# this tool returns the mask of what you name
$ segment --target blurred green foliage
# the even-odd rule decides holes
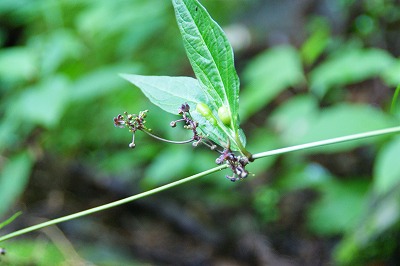
[[[149,108],[148,126],[169,139],[185,139],[185,132],[168,127],[174,117],[151,105],[139,91],[117,76],[120,72],[155,75],[191,75],[170,2],[157,0],[104,0],[56,1],[2,0],[0,4],[0,170],[0,215],[2,221],[28,203],[17,200],[23,195],[36,164],[50,155],[61,161],[76,161],[104,175],[111,175],[125,183],[132,192],[158,186],[214,166],[215,154],[205,149],[161,144],[141,135],[137,136],[137,147],[134,151],[126,149],[131,137],[126,131],[114,129],[112,118],[123,111],[136,112]],[[394,126],[399,123],[400,112],[388,113],[392,89],[400,83],[400,67],[399,50],[381,44],[399,34],[400,10],[394,0],[368,0],[364,1],[331,1],[349,27],[339,33],[327,16],[313,14],[305,17],[305,38],[301,44],[289,43],[272,47],[264,43],[256,43],[249,53],[237,51],[242,88],[240,102],[241,121],[247,136],[248,148],[252,153],[276,148]],[[220,173],[184,189],[175,191],[174,197],[185,202],[201,200],[206,208],[217,210],[225,208],[249,208],[262,229],[281,222],[282,200],[293,191],[311,191],[317,195],[304,212],[308,234],[329,239],[341,237],[333,258],[340,264],[351,265],[389,259],[399,249],[399,242],[390,237],[399,233],[400,209],[400,170],[398,159],[400,144],[398,137],[381,137],[352,142],[260,160],[248,166],[254,176],[242,183],[232,185]],[[240,22],[240,18],[248,16],[264,1],[204,1],[205,6],[222,26]],[[41,265],[47,265],[36,257],[38,241],[23,240],[6,244],[13,253],[5,261],[15,265],[23,258],[28,258]],[[39,248],[42,257],[56,263],[67,259],[51,244]],[[332,166],[330,162],[337,156],[345,156]],[[252,23],[243,23],[253,35]],[[351,161],[361,159],[361,166]],[[347,169],[344,174],[339,171],[343,168]]]
[[[6,255],[1,261],[3,265],[27,265],[31,264],[36,265],[59,265],[67,260],[66,259],[57,247],[47,241],[15,241],[8,244],[8,248],[6,251]]]

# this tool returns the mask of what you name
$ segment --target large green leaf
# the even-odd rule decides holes
[[[238,104],[239,80],[234,67],[233,54],[232,48],[220,26],[213,20],[202,5],[198,1],[192,0],[173,0],[178,25],[180,29],[187,54],[196,76],[203,86],[207,94],[213,99],[215,99],[214,106],[219,108],[222,104],[229,105],[232,114],[237,114]]]
[[[239,138],[238,108],[239,98],[239,79],[235,70],[232,48],[220,26],[213,20],[202,5],[197,0],[173,0],[178,25],[182,36],[185,49],[195,74],[205,92],[209,99],[211,110],[218,116],[215,111],[222,107],[226,108],[231,119],[230,124],[226,125],[218,119],[218,124],[231,138],[235,143]]]
[[[174,114],[178,114],[178,109],[183,103],[187,102],[190,106],[192,110],[195,109],[197,103],[202,102],[207,103],[207,99],[201,89],[197,80],[189,77],[180,77],[158,76],[147,76],[128,74],[121,74],[122,77],[136,86],[141,89],[141,90],[151,102],[165,111]]]

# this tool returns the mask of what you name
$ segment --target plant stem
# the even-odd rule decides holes
[[[400,93],[400,84],[399,84],[396,89],[392,100],[390,112],[393,114],[394,114],[396,106],[397,101]]]
[[[322,146],[350,141],[360,139],[394,133],[400,133],[400,127],[394,127],[362,133],[340,137],[319,141],[289,147],[272,150],[270,151],[253,154],[252,159],[257,159],[270,156],[282,154],[290,152],[303,150]]]
[[[70,220],[105,210],[114,207],[151,195],[168,189],[188,182],[207,175],[224,169],[228,167],[227,163],[219,166],[202,172],[185,178],[162,186],[136,195],[97,207],[73,214],[55,219],[14,232],[0,237],[0,242],[18,236],[52,225]],[[327,145],[345,142],[360,139],[394,133],[400,133],[400,126],[379,130],[373,131],[325,140],[309,143],[263,152],[251,155],[253,160],[269,156],[277,155],[295,151],[303,150]]]
[[[253,155],[246,149],[240,139],[239,134],[239,130],[236,130],[235,135],[235,140],[238,147],[240,151],[244,156],[248,158],[251,163],[254,159],[253,160]]]
[[[1,229],[12,222],[22,214],[22,212],[20,211],[16,213],[6,220],[1,223],[0,224],[0,229]]]
[[[186,144],[192,142],[193,142],[193,138],[188,140],[181,141],[177,141],[165,139],[160,137],[153,134],[147,129],[143,129],[141,130],[150,136],[158,140],[169,143],[176,144]]]
[[[138,194],[116,201],[103,205],[66,216],[58,218],[42,223],[22,229],[0,237],[0,242],[18,236],[50,226],[56,224],[98,212],[102,211],[142,198],[168,189],[188,182],[196,179],[227,168],[228,166],[225,164],[202,172],[179,180],[159,187],[142,193]]]

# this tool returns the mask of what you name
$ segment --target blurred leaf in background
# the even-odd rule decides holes
[[[394,65],[395,59],[390,54],[383,50],[377,49],[364,49],[354,48],[338,47],[338,50],[332,56],[332,57],[316,67],[310,74],[310,85],[311,91],[315,93],[318,97],[323,97],[328,90],[357,82],[378,76],[384,75],[385,72]]]
[[[2,203],[0,206],[0,216],[2,217],[14,201],[18,199],[25,189],[28,182],[29,177],[33,162],[31,156],[27,153],[22,153],[12,156],[9,160],[2,168],[0,176],[0,200]]]
[[[286,89],[300,84],[304,79],[300,58],[297,51],[293,47],[287,46],[282,46],[268,50],[254,58],[244,71],[243,76],[244,81],[247,85],[241,96],[240,106],[242,119],[246,119],[248,116],[252,115],[266,105],[281,92]]]

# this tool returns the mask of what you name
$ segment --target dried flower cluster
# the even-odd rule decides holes
[[[126,112],[124,112],[124,116],[120,114],[116,117],[114,117],[114,124],[116,127],[123,128],[127,127],[133,134],[132,141],[129,145],[130,148],[134,148],[136,145],[134,142],[135,134],[137,130],[147,131],[150,129],[147,129],[144,125],[146,121],[145,120],[148,110],[144,110],[139,113],[139,115],[133,114],[129,114]]]
[[[221,154],[216,160],[216,164],[220,165],[225,162],[228,164],[231,169],[233,173],[233,175],[232,176],[226,175],[226,179],[227,178],[233,182],[246,178],[248,176],[248,172],[245,168],[245,167],[249,162],[249,160],[245,157],[236,156],[230,149],[231,148],[225,148],[223,152]]]
[[[197,122],[193,120],[190,114],[190,106],[186,103],[181,105],[181,106],[178,110],[178,114],[183,116],[182,117],[182,118],[171,122],[170,125],[172,127],[176,127],[177,123],[182,122],[184,122],[184,128],[190,130],[192,130],[193,134],[192,140],[194,141],[192,146],[197,146],[200,141],[202,140],[202,136],[199,134],[197,130],[198,124]]]

